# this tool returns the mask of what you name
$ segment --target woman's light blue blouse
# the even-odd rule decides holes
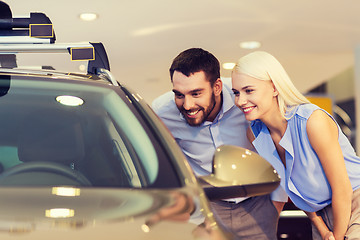
[[[295,108],[290,114],[294,115],[288,121],[286,132],[280,141],[280,145],[285,149],[286,169],[284,166],[277,152],[267,127],[260,120],[256,120],[251,123],[251,128],[255,136],[253,144],[260,155],[273,165],[281,177],[281,186],[286,192],[294,204],[299,208],[306,211],[313,212],[317,211],[331,204],[331,189],[319,160],[308,139],[306,128],[307,120],[314,111],[320,109],[326,111],[313,104],[302,104]],[[339,133],[339,142],[344,156],[346,168],[353,188],[354,190],[360,187],[360,158],[356,156],[353,148],[348,140],[338,125]],[[331,114],[327,113],[331,118]]]

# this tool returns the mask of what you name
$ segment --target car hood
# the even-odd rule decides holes
[[[214,220],[206,205],[202,204],[202,200],[184,191],[166,190],[143,190],[76,188],[57,188],[0,188],[0,239],[4,240],[18,238],[25,239],[87,239],[87,240],[104,238],[108,240],[122,238],[137,239],[224,239],[224,234]]]

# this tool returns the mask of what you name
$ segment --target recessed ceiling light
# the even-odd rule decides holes
[[[93,21],[97,19],[98,17],[99,16],[95,13],[83,13],[81,14],[80,15],[80,19],[84,21]]]
[[[56,101],[64,105],[71,106],[79,106],[83,104],[84,102],[84,100],[80,98],[75,96],[61,95],[56,97]]]
[[[74,216],[74,211],[73,209],[63,208],[58,208],[54,209],[49,209],[45,211],[45,216],[49,218],[69,218]]]
[[[223,63],[222,67],[227,70],[232,70],[234,68],[235,64],[236,63],[232,63],[228,62],[229,63]]]
[[[241,42],[240,45],[241,48],[248,49],[255,49],[260,48],[261,44],[260,42],[256,41],[244,41],[246,42]]]
[[[79,188],[67,187],[53,187],[52,190],[52,194],[59,196],[67,196],[71,197],[80,196],[80,190]]]

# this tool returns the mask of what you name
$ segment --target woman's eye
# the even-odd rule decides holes
[[[246,93],[250,93],[254,91],[251,89],[246,89],[245,91]]]

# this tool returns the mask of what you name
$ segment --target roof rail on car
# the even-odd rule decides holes
[[[112,85],[116,86],[120,86],[119,85],[115,78],[109,70],[102,68],[96,68],[96,74],[101,75],[103,75],[108,81],[112,83]]]
[[[93,42],[86,42],[84,43],[65,43],[43,44],[0,44],[0,54],[5,54],[10,55],[20,53],[55,53],[68,52],[71,56],[71,61],[88,61],[88,74],[96,74],[96,68],[102,68],[110,71],[110,66],[106,51],[102,43],[100,42],[95,43]]]
[[[96,68],[102,68],[110,71],[110,66],[107,54],[105,48],[101,42],[93,43],[95,42],[87,42],[83,43],[64,43],[42,44],[0,44],[0,54],[6,54],[9,58],[0,58],[0,63],[3,67],[5,61],[16,61],[15,54],[20,53],[55,53],[68,52],[71,56],[71,61],[88,61],[88,68],[87,70],[88,74],[96,74]],[[16,66],[16,62],[11,65]]]
[[[30,13],[30,17],[26,18],[14,18],[10,8],[7,4],[0,0],[0,44],[7,43],[54,43],[56,39],[52,23],[50,19],[43,13]]]
[[[40,53],[45,52],[49,53],[68,52],[71,56],[71,61],[88,61],[88,74],[96,74],[96,69],[103,69],[110,70],[110,66],[105,48],[102,43],[98,42],[75,43],[63,44],[55,43],[56,38],[51,20],[43,13],[30,13],[30,18],[13,18],[10,7],[2,1],[0,1],[0,66],[10,68],[17,67],[16,58],[16,53]]]

